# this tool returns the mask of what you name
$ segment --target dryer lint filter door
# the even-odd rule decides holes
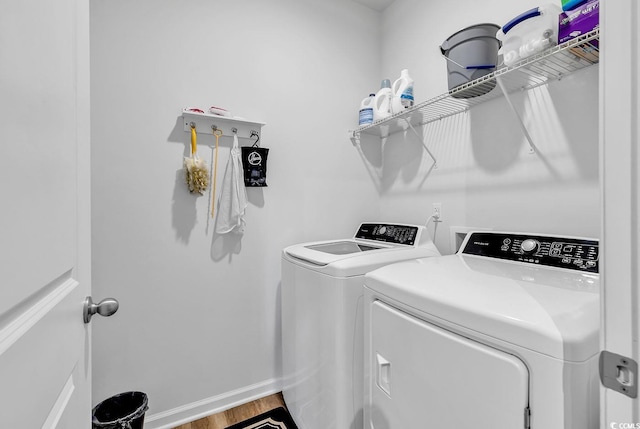
[[[377,300],[371,304],[371,349],[367,352],[371,370],[369,377],[371,381],[369,403],[371,407],[370,417],[372,421],[365,427],[390,429],[427,428],[512,429],[525,427],[525,410],[528,405],[528,371],[523,362],[514,356],[440,328],[395,309]]]

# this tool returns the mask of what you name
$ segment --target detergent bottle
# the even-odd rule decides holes
[[[374,121],[375,121],[389,117],[392,113],[391,108],[392,99],[393,95],[389,79],[384,79],[381,84],[381,88],[376,94],[374,100]]]
[[[407,108],[414,107],[414,96],[413,94],[414,80],[410,77],[407,69],[403,69],[401,72],[401,76],[394,82],[392,89],[393,96],[392,105],[392,113],[398,113]]]
[[[368,125],[374,122],[374,106],[375,94],[371,93],[367,98],[363,99],[360,106],[359,115],[359,126]]]

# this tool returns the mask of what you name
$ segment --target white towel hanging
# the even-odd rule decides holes
[[[233,135],[233,146],[231,150],[224,177],[220,194],[216,227],[216,232],[220,234],[225,234],[231,232],[242,234],[245,228],[245,210],[248,204],[246,190],[244,183],[241,159],[241,151],[239,147],[237,135]]]

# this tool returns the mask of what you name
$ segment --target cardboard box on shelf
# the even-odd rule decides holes
[[[599,0],[592,0],[582,4],[574,9],[563,12],[559,15],[559,20],[558,43],[563,43],[599,28]],[[599,40],[592,40],[589,42],[571,49],[574,54],[591,62],[597,62],[599,58]]]

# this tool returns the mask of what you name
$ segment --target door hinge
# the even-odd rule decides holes
[[[621,393],[631,398],[636,398],[638,390],[637,386],[638,378],[638,363],[630,358],[623,356],[605,350],[601,352],[599,360],[599,371],[601,382],[605,387]]]
[[[530,429],[531,417],[530,407],[526,407],[524,411],[524,428],[526,429]]]

